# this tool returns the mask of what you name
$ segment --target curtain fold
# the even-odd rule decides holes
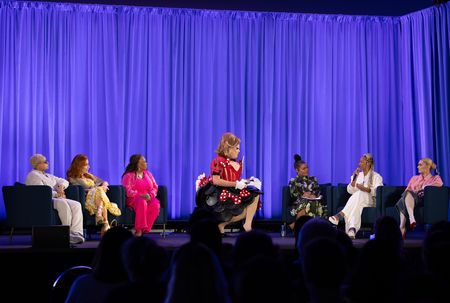
[[[376,170],[383,176],[385,184],[404,185],[417,171],[416,166],[419,159],[428,155],[438,163],[445,184],[449,184],[450,174],[449,125],[450,109],[450,47],[449,42],[450,16],[449,3],[401,17],[350,16],[176,9],[13,1],[0,3],[0,186],[24,180],[30,168],[28,160],[33,153],[41,153],[49,157],[51,173],[64,177],[72,158],[80,152],[89,156],[92,172],[113,184],[118,184],[129,157],[136,152],[145,155],[158,184],[167,185],[169,192],[169,215],[171,219],[187,218],[195,206],[195,179],[202,172],[209,173],[209,164],[223,132],[232,131],[242,139],[240,155],[245,156],[244,177],[257,176],[263,181],[263,207],[256,216],[269,219],[281,217],[281,188],[294,176],[293,155],[298,152],[309,164],[310,174],[318,177],[320,183],[346,183],[363,153],[370,152],[374,155]],[[6,215],[0,202],[0,219]]]

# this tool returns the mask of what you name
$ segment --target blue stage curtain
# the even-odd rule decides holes
[[[319,182],[347,182],[363,153],[373,152],[377,171],[384,177],[384,184],[403,185],[415,174],[418,160],[426,155],[437,161],[446,185],[450,180],[449,119],[450,48],[449,44],[450,4],[443,5],[401,17],[352,16],[178,9],[4,1],[0,5],[0,186],[23,180],[30,169],[28,158],[36,152],[46,155],[50,162],[50,172],[63,177],[75,153],[83,153],[89,155],[92,172],[114,184],[118,184],[129,156],[134,153],[144,154],[158,183],[168,186],[170,219],[187,218],[194,206],[196,176],[203,172],[209,173],[209,166],[222,133],[229,130],[242,138],[241,155],[245,157],[244,177],[257,176],[263,181],[263,207],[257,215],[264,218],[279,218],[281,214],[281,188],[294,176],[293,155],[298,152],[309,164],[310,174],[318,177]],[[0,207],[0,218],[5,209]]]

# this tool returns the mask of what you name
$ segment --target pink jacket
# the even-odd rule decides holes
[[[140,195],[145,194],[149,194],[152,199],[156,197],[158,189],[158,186],[152,174],[146,169],[143,173],[143,178],[146,182],[145,188],[141,187],[137,187],[136,184],[138,180],[135,173],[133,172],[126,173],[122,178],[122,184],[126,190],[126,194],[127,198],[133,198]]]
[[[434,176],[430,174],[424,177],[420,175],[413,176],[410,180],[408,184],[407,189],[411,190],[417,193],[419,191],[424,189],[424,187],[429,186],[436,186],[440,187],[444,185],[443,184],[442,180],[438,174]]]

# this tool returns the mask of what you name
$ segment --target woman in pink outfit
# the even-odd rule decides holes
[[[130,160],[122,177],[122,183],[126,190],[126,194],[127,198],[126,202],[128,207],[132,208],[135,212],[135,235],[140,237],[144,233],[149,233],[160,211],[160,202],[156,198],[158,187],[152,174],[147,169],[147,163],[145,158],[140,154],[135,154],[130,157]]]
[[[398,209],[400,216],[400,228],[403,238],[406,239],[406,225],[408,219],[410,230],[414,230],[417,224],[414,215],[414,208],[418,205],[423,205],[424,189],[427,186],[435,186],[439,187],[443,186],[443,182],[438,173],[436,164],[429,158],[422,158],[419,162],[417,167],[418,169],[419,175],[413,176],[410,180],[406,189],[402,195],[401,199],[397,202],[396,207]],[[436,175],[431,175],[431,170],[436,170]]]

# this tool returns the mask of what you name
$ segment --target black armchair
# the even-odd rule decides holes
[[[29,186],[17,185],[15,186],[3,186],[2,190],[6,213],[7,225],[11,228],[10,233],[10,240],[12,240],[13,233],[15,228],[25,228],[30,229],[34,226],[39,226],[57,225],[61,224],[57,212],[53,207],[52,194],[52,189],[48,186],[41,185],[37,186]]]
[[[419,205],[414,208],[414,215],[417,223],[426,225],[433,224],[440,221],[448,219],[449,199],[449,188],[444,186],[445,187],[426,186],[424,190],[424,194],[423,205]],[[380,200],[382,207],[382,214],[386,216],[392,216],[399,222],[399,213],[395,206],[395,205],[401,197],[407,186],[383,186],[380,190],[380,197],[376,198]]]
[[[10,239],[11,241],[15,228],[21,228],[30,229],[34,226],[41,226],[60,225],[61,223],[57,211],[53,208],[52,190],[49,186],[41,185],[34,185],[28,186],[22,183],[16,182],[14,186],[4,186],[2,189],[5,205],[7,224],[10,228]],[[67,198],[81,202],[79,193],[81,186],[69,186],[65,191]]]
[[[406,186],[380,186],[377,190],[377,204],[381,205],[381,215],[385,216],[389,216],[394,217],[399,223],[399,214],[395,206],[395,205],[401,197],[402,193],[406,190]]]
[[[424,190],[423,222],[425,224],[433,224],[443,220],[448,220],[449,198],[449,188],[445,186],[441,187],[427,186]]]

